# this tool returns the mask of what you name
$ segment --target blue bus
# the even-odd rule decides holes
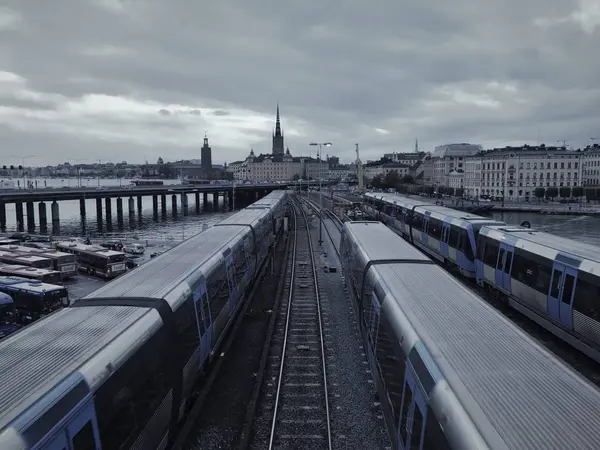
[[[65,287],[50,284],[35,280],[20,277],[6,276],[0,276],[0,292],[7,294],[12,297],[16,311],[17,323],[23,325],[30,323],[56,310],[69,305],[68,293]]]
[[[16,319],[15,308],[13,300],[11,296],[0,291],[0,339],[1,339],[16,331],[20,327],[15,323]]]

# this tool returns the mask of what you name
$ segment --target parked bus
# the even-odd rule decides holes
[[[70,253],[76,256],[79,269],[86,273],[95,275],[109,279],[114,278],[126,272],[126,258],[123,252],[106,249],[98,245],[90,245],[69,241],[64,242],[57,242],[56,247],[59,251]]]
[[[69,304],[67,288],[20,277],[6,276],[0,276],[0,292],[10,295],[13,300],[17,315],[17,323],[24,325],[36,320]]]
[[[35,268],[46,269],[52,269],[52,261],[48,258],[43,257],[36,255],[20,254],[13,252],[5,250],[0,246],[0,263],[21,265]]]
[[[15,308],[14,302],[11,296],[3,292],[0,292],[0,339],[1,339],[18,330],[19,326],[15,323],[16,319]]]
[[[8,264],[0,264],[0,275],[23,277],[23,278],[35,280],[47,283],[54,283],[58,284],[61,280],[61,276],[60,272],[53,270],[30,267],[22,265]]]
[[[55,270],[61,273],[61,278],[64,279],[70,278],[78,274],[76,256],[72,254],[52,249],[42,249],[25,246],[10,245],[6,246],[1,246],[0,251],[5,250],[21,255],[32,255],[50,259],[51,261],[51,269]]]

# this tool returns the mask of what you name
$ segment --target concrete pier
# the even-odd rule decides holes
[[[15,205],[16,220],[17,226],[17,230],[21,232],[24,231],[24,222],[23,203],[21,202],[16,202]]]
[[[105,197],[105,210],[106,212],[107,222],[110,222],[110,219],[112,215],[112,209],[111,198],[107,197],[106,199]]]
[[[45,202],[40,202],[38,205],[38,211],[40,226],[40,232],[42,233],[46,233],[47,231],[47,211]]]
[[[140,213],[142,212],[143,208],[143,197],[141,196],[137,196],[137,208]],[[155,197],[154,195],[153,197]]]
[[[123,222],[123,201],[121,197],[119,197],[116,202],[117,208],[117,219],[118,223],[122,224]]]
[[[129,215],[135,215],[135,201],[133,197],[130,197],[128,201],[128,207]]]
[[[220,193],[216,192],[214,193],[213,194],[213,207],[214,211],[218,211],[219,207],[219,201],[218,203],[219,198],[219,194]]]
[[[6,208],[5,203],[0,201],[0,225],[1,231],[5,231],[6,227]]]
[[[172,203],[172,214],[175,218],[177,215],[177,195],[175,194],[173,194],[171,199]]]
[[[181,199],[182,209],[183,215],[188,215],[188,198],[186,193],[182,193],[181,195]]]
[[[207,192],[203,192],[203,207],[206,212],[208,205],[208,194]]]
[[[53,201],[51,205],[51,210],[52,226],[53,234],[59,234],[60,232],[60,225],[59,206],[57,202]]]
[[[97,198],[96,201],[96,213],[97,219],[99,223],[102,223],[102,200],[101,198]]]
[[[81,217],[85,219],[86,215],[86,206],[85,199],[81,199],[79,200],[80,206],[80,213]]]
[[[36,229],[35,228],[34,203],[32,202],[27,202],[26,205],[27,222],[27,226],[28,232],[32,232]]]
[[[195,195],[196,213],[199,214],[200,214],[200,193],[198,192],[196,192]]]
[[[161,208],[162,216],[165,217],[167,213],[166,195],[165,194],[161,194]]]

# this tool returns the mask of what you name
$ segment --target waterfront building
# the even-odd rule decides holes
[[[582,152],[568,150],[563,147],[524,146],[520,147],[510,147],[488,150],[466,158],[464,179],[465,196],[475,198],[484,195],[509,201],[529,201],[535,194],[535,189],[539,187],[574,187],[582,185]]]
[[[600,145],[596,144],[585,148],[582,155],[582,166],[583,173],[582,175],[584,186],[593,186],[595,187],[600,185]]]

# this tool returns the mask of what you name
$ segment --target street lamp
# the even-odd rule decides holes
[[[36,155],[29,155],[25,156],[19,155],[11,155],[12,158],[17,158],[21,159],[21,163],[23,180],[23,189],[27,189],[25,174],[26,173],[25,168],[25,160],[28,159],[36,157]]]
[[[328,142],[323,143],[313,142],[309,146],[317,146],[319,150],[318,151],[317,155],[319,171],[319,197],[320,217],[319,240],[319,245],[322,245],[322,234],[323,218],[322,220],[323,215],[322,210],[322,172],[321,161],[322,147],[328,147],[332,146],[332,143]],[[310,191],[308,194],[310,200]]]

